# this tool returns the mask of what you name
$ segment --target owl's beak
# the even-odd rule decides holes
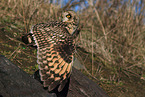
[[[64,22],[68,21],[68,17],[67,19],[66,17],[61,20]]]

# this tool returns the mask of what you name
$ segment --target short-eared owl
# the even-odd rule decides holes
[[[78,32],[79,19],[75,12],[73,11],[67,11],[62,13],[62,21],[60,22],[55,21],[53,22],[44,23],[36,24],[31,30],[31,32],[37,46],[37,62],[39,65],[39,70],[40,78],[43,83],[43,86],[48,88],[49,91],[53,90],[55,87],[59,85],[58,90],[59,91],[61,91],[65,85],[65,84],[70,76],[71,71],[73,62],[74,44],[74,40],[76,36],[77,36],[79,31]]]

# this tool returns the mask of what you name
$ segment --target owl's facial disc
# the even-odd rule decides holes
[[[80,22],[78,21],[79,19],[77,15],[74,11],[66,11],[62,13],[62,22],[72,23],[73,22]]]
[[[66,22],[73,22],[73,17],[70,13],[66,12],[64,12],[63,15],[63,20],[61,21]]]
[[[75,12],[73,11],[66,11],[62,13],[62,22],[70,23],[74,23],[78,24],[79,22],[79,18]]]

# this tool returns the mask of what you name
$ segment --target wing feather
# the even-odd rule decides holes
[[[37,46],[37,61],[39,65],[39,70],[41,81],[43,81],[43,83],[44,87],[48,87],[49,91],[50,91],[60,84],[59,90],[63,90],[62,89],[65,85],[66,81],[70,75],[72,66],[72,60],[73,52],[74,48],[72,40],[68,40],[72,37],[67,33],[69,32],[65,29],[65,25],[57,22],[51,22],[53,23],[42,24],[38,24],[34,26],[31,32],[33,35],[35,42]]]

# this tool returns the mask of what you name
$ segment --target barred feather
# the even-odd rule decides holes
[[[53,90],[56,86],[62,83],[66,79],[70,76],[70,72],[71,72],[73,56],[74,46],[73,41],[71,38],[71,36],[65,28],[64,24],[63,23],[51,22],[48,24],[39,24],[34,26],[32,30],[32,33],[37,46],[37,61],[39,65],[39,70],[41,78],[41,82],[42,80],[43,82],[44,87],[49,87],[49,91]],[[56,25],[58,26],[55,26]]]
[[[73,24],[70,26],[71,23],[69,21],[69,26],[66,21],[64,22],[57,22],[41,23],[36,25],[32,28],[31,32],[33,35],[33,37],[37,46],[37,62],[39,65],[39,72],[41,81],[43,81],[43,83],[44,87],[48,87],[49,91],[53,90],[56,86],[60,85],[58,89],[58,91],[61,91],[65,85],[65,84],[70,76],[71,71],[73,62],[74,43],[73,40],[74,38],[72,34],[76,31],[77,24],[73,25]],[[73,21],[72,23],[74,23]]]

